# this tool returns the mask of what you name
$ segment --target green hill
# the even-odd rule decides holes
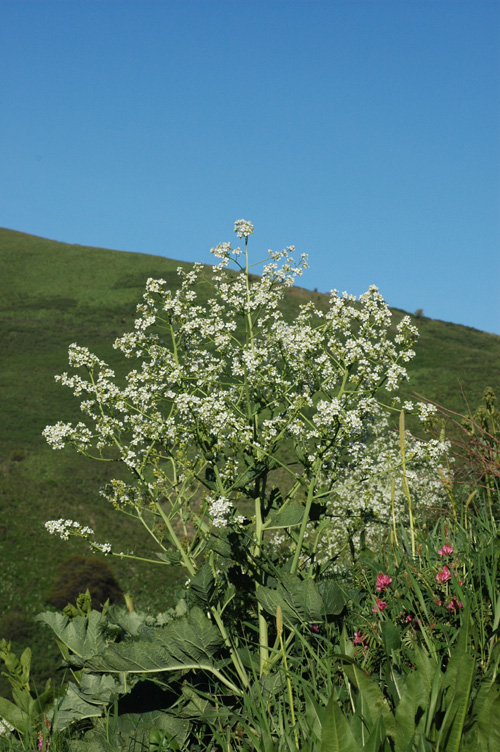
[[[61,517],[75,519],[94,527],[98,540],[118,541],[126,539],[139,551],[143,541],[137,528],[115,514],[97,493],[110,473],[109,468],[71,453],[50,451],[41,435],[44,426],[62,420],[80,419],[78,402],[68,390],[54,383],[54,376],[67,368],[67,347],[72,341],[84,345],[114,365],[119,357],[111,345],[116,337],[133,326],[135,307],[140,300],[147,277],[160,276],[178,286],[176,270],[180,263],[167,258],[65,244],[0,228],[1,358],[2,429],[0,443],[0,489],[2,510],[0,530],[2,573],[0,580],[0,612],[18,609],[33,615],[44,608],[44,596],[54,578],[56,567],[70,555],[85,552],[83,544],[59,541],[45,533],[44,521]],[[420,318],[416,322],[421,334],[416,359],[409,368],[411,380],[407,391],[420,393],[455,410],[465,410],[464,394],[472,407],[479,403],[485,385],[500,391],[500,337],[449,323]],[[138,608],[170,606],[172,582],[165,582],[164,568],[152,571],[150,566],[122,562],[113,568],[124,590],[131,590]],[[308,298],[324,306],[328,297],[299,288],[289,291],[285,306],[290,315]],[[394,310],[395,325],[405,312]]]

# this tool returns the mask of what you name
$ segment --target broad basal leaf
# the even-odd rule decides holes
[[[107,617],[100,612],[93,610],[86,616],[78,616],[72,619],[60,613],[50,612],[45,612],[36,617],[39,621],[46,623],[54,632],[60,643],[83,662],[93,656],[105,650],[107,642],[102,633],[104,627],[107,623]]]
[[[105,708],[120,692],[121,686],[114,677],[107,675],[101,676],[91,675],[83,673],[79,686],[70,681],[65,695],[53,711],[52,724],[55,730],[61,730],[66,728],[73,722],[87,718],[101,717]]]
[[[84,664],[88,670],[103,673],[135,673],[142,674],[175,671],[183,672],[197,669],[211,673],[237,694],[241,692],[220,671],[220,661],[214,662],[214,656],[222,645],[222,638],[217,628],[207,617],[201,609],[194,607],[187,616],[169,623],[166,627],[154,631],[152,641],[128,641],[110,646],[103,655],[96,655]]]

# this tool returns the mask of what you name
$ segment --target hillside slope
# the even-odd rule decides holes
[[[177,287],[177,261],[160,257],[64,244],[0,228],[0,269],[2,430],[0,440],[0,498],[2,509],[0,540],[3,575],[0,579],[0,610],[19,608],[35,613],[43,608],[43,597],[54,576],[55,565],[84,547],[72,541],[66,544],[47,535],[42,523],[63,516],[94,526],[98,540],[128,541],[130,549],[140,549],[146,543],[134,525],[118,517],[100,498],[97,491],[109,475],[110,467],[97,464],[68,452],[54,452],[47,447],[41,435],[44,425],[80,418],[77,400],[64,388],[54,383],[54,375],[67,369],[67,346],[75,340],[115,365],[118,356],[111,346],[116,337],[133,326],[135,306],[140,300],[147,277],[161,276]],[[485,386],[491,386],[500,394],[500,337],[457,325],[421,318],[416,322],[421,334],[416,360],[411,365],[408,392],[417,392],[456,410],[465,410],[462,391],[471,405],[476,407]],[[168,601],[168,588],[158,582],[151,566],[121,562],[118,576],[124,588],[132,590],[139,606],[157,606],[162,586]],[[324,307],[328,297],[299,288],[288,293],[285,306],[290,317],[302,302],[310,299]],[[395,310],[394,324],[405,312]],[[38,574],[34,584],[32,571]]]

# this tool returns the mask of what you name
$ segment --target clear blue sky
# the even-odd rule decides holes
[[[357,295],[376,283],[390,305],[412,312],[421,307],[428,316],[500,333],[500,3],[483,0],[231,0],[112,0],[0,0],[0,226],[72,243],[163,255],[180,260],[211,262],[209,247],[226,240],[238,242],[232,231],[234,219],[250,219],[257,228],[251,242],[256,255],[292,244],[310,255],[310,268],[300,285],[323,292],[335,287]]]

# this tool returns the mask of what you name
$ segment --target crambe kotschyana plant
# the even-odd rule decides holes
[[[390,339],[391,311],[374,285],[359,298],[332,290],[326,312],[307,302],[293,321],[287,321],[279,307],[285,293],[307,266],[305,254],[296,264],[291,246],[280,252],[269,251],[258,278],[251,276],[248,242],[254,226],[241,219],[234,226],[243,248],[224,243],[211,250],[219,262],[206,280],[201,263],[188,272],[179,267],[181,287],[173,294],[162,279],[149,279],[133,330],[116,340],[114,347],[134,363],[122,384],[108,365],[77,343],[69,347],[69,361],[74,371],[55,378],[80,398],[84,419],[76,425],[60,422],[45,429],[44,436],[55,450],[70,445],[84,455],[99,460],[120,460],[129,470],[129,480],[112,480],[100,493],[119,511],[131,516],[147,529],[156,548],[154,555],[141,552],[140,558],[185,568],[190,603],[201,610],[196,612],[198,633],[204,618],[213,632],[209,648],[226,656],[223,670],[192,656],[190,666],[202,666],[235,694],[245,692],[255,676],[265,675],[281,662],[275,622],[277,605],[281,608],[285,627],[322,620],[335,599],[319,580],[330,564],[326,559],[318,566],[317,555],[332,523],[327,512],[348,448],[363,441],[380,412],[379,393],[394,393],[407,376],[404,364],[413,358],[417,332],[407,315],[399,322],[394,340]],[[124,557],[137,555],[94,540],[92,529],[71,520],[48,521],[47,529],[65,538],[73,534],[88,539],[92,549]],[[132,671],[120,656],[100,662],[101,671]],[[208,299],[200,293],[209,287]]]

